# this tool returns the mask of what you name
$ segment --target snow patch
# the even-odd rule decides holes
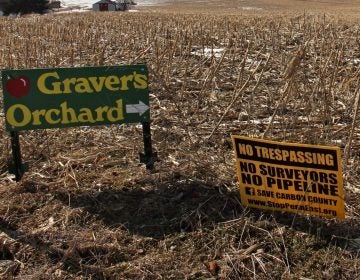
[[[87,12],[88,11],[87,9],[79,8],[73,8],[69,7],[69,9],[57,11],[56,13],[59,14],[77,13]]]
[[[353,60],[353,64],[358,65],[360,62],[360,58],[354,58]]]
[[[202,48],[191,52],[191,54],[198,56],[213,57],[211,56],[217,57],[221,57],[224,51],[224,48],[206,48],[202,49]]]
[[[247,7],[242,7],[243,10],[263,10],[263,9],[258,7],[246,6]]]
[[[90,1],[88,0],[77,0],[79,1],[71,0],[62,0],[61,3],[63,7],[74,7],[87,8],[91,8],[93,3],[98,2],[95,0]]]

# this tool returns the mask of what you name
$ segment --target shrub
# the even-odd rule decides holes
[[[30,1],[26,0],[10,0],[5,6],[3,11],[5,16],[13,13],[15,14],[19,14],[38,13],[43,14],[48,8],[48,1],[46,0],[34,0]]]

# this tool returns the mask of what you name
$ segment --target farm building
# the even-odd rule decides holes
[[[135,4],[132,0],[119,0],[115,1],[109,0],[101,0],[93,4],[93,10],[98,11],[124,11],[129,9],[129,6]]]
[[[93,10],[98,11],[116,11],[116,2],[114,2],[110,0],[101,0],[93,4]]]

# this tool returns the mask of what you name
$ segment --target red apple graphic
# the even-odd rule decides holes
[[[6,91],[12,96],[18,98],[20,98],[29,94],[30,90],[30,81],[28,77],[24,76],[20,76],[16,78],[10,76],[6,83]]]

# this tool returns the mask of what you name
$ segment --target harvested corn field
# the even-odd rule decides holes
[[[360,278],[358,251],[360,247],[359,160],[360,136],[358,110],[359,101],[360,27],[354,18],[341,18],[331,13],[292,13],[286,14],[250,13],[219,15],[141,11],[137,13],[91,13],[51,15],[0,19],[0,69],[8,69],[110,65],[146,63],[149,67],[152,141],[159,158],[154,171],[148,171],[138,160],[143,148],[141,126],[137,124],[27,131],[20,134],[22,154],[29,167],[20,182],[15,182],[7,170],[11,155],[10,139],[5,129],[4,113],[1,111],[0,200],[0,279],[356,279]],[[240,202],[231,137],[231,133],[290,142],[340,146],[342,151],[346,200],[346,220],[339,220],[264,211],[243,207]]]

